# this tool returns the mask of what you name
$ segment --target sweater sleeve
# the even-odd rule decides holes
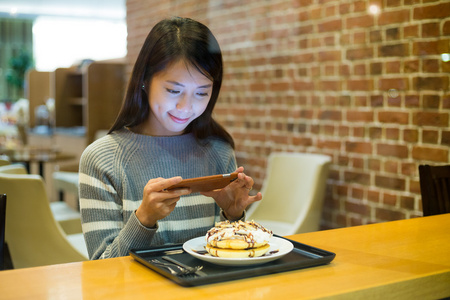
[[[80,176],[79,192],[80,198],[80,208],[82,219],[82,227],[90,259],[108,258],[128,255],[130,249],[135,248],[142,248],[150,245],[152,239],[157,229],[146,228],[139,221],[134,212],[126,214],[123,209],[123,201],[120,190],[119,177],[114,171],[113,162],[114,149],[110,149],[108,143],[94,143],[85,150],[80,160],[79,176]],[[124,215],[130,215],[126,220]]]

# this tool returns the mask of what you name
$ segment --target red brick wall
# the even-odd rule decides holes
[[[236,139],[236,157],[260,187],[265,174],[266,158],[271,151],[287,151],[323,153],[331,156],[333,161],[328,186],[322,222],[323,228],[333,228],[422,216],[418,172],[418,165],[423,163],[434,164],[449,163],[450,130],[449,125],[450,99],[449,82],[450,62],[441,61],[440,53],[450,53],[450,2],[446,0],[348,0],[297,0],[247,1],[237,0],[183,1],[179,0],[161,1],[127,0],[130,66],[134,60],[145,37],[152,25],[162,18],[173,15],[188,16],[203,22],[211,28],[221,44],[224,55],[226,77],[216,111],[216,118],[223,123]],[[370,4],[378,4],[382,11],[377,15],[368,14]]]

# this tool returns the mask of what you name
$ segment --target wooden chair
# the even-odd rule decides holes
[[[8,202],[6,224],[5,239],[8,244],[14,268],[22,268],[80,261],[88,260],[86,245],[82,234],[67,235],[63,230],[59,223],[55,220],[50,207],[42,177],[38,175],[18,174],[0,174],[0,193],[8,194]]]
[[[422,200],[423,215],[428,216],[447,213],[450,213],[450,165],[436,166],[424,165],[420,165],[419,170],[420,184]]]
[[[9,250],[7,243],[5,241],[5,229],[6,213],[7,195],[5,194],[0,194],[0,270],[14,269],[13,268],[13,267]]]
[[[273,153],[269,156],[265,181],[262,188],[263,200],[255,203],[247,210],[247,220],[253,220],[258,222],[264,226],[271,229],[274,233],[282,236],[319,230],[326,185],[326,181],[328,177],[331,160],[329,156],[317,154],[299,153]]]

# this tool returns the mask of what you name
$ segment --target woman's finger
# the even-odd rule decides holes
[[[234,171],[238,173],[243,173],[244,172],[244,168],[245,167],[241,166],[239,167]]]
[[[165,190],[171,186],[178,183],[182,180],[182,177],[178,176],[166,179],[165,179],[160,178],[149,180],[149,182],[147,183],[152,191],[161,191]]]
[[[177,203],[180,199],[180,197],[175,197],[173,198],[169,198],[164,200],[165,205],[170,206],[172,206]]]
[[[254,184],[254,180],[249,176],[248,176],[243,173],[239,173],[238,175],[238,179],[236,180],[235,180],[237,187],[244,188],[248,189],[246,190],[251,190]]]

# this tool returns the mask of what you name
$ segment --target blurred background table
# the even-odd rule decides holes
[[[0,154],[7,155],[12,163],[22,163],[26,166],[28,173],[31,173],[31,163],[37,163],[39,167],[39,173],[44,179],[44,164],[51,162],[57,162],[71,160],[75,158],[75,155],[68,153],[64,153],[52,148],[19,147],[14,149],[0,148]]]

